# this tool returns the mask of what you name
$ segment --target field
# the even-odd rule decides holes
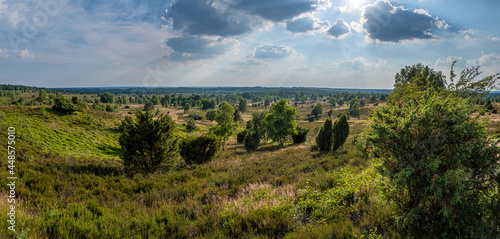
[[[381,186],[384,181],[376,169],[381,163],[377,160],[369,158],[358,152],[352,141],[355,136],[360,136],[370,121],[369,114],[375,106],[371,104],[361,108],[360,118],[349,119],[350,134],[344,146],[336,153],[320,153],[312,148],[315,137],[327,117],[326,112],[332,108],[323,101],[324,112],[318,121],[308,122],[305,118],[315,103],[309,102],[297,106],[300,113],[298,126],[309,129],[307,142],[296,145],[287,142],[283,148],[271,141],[250,153],[232,137],[213,161],[202,165],[187,165],[181,157],[165,163],[155,174],[126,176],[120,159],[121,149],[118,142],[120,121],[131,112],[144,106],[139,104],[127,104],[119,107],[118,113],[87,110],[63,116],[48,107],[44,109],[32,106],[0,106],[0,137],[6,140],[8,127],[16,127],[16,149],[17,159],[15,171],[19,179],[16,183],[16,233],[8,230],[7,202],[8,192],[4,186],[0,192],[0,233],[3,238],[396,238],[404,236],[394,225],[394,205],[381,195]],[[206,111],[195,108],[185,114],[182,107],[159,107],[159,112],[170,114],[178,126],[177,135],[200,134],[217,123],[204,119],[196,122],[200,129],[190,134],[184,129],[187,117],[194,114],[205,117]],[[498,114],[481,116],[489,119],[489,132],[493,135],[498,133]],[[270,106],[257,106],[243,114],[238,131],[244,130],[246,120],[251,120],[251,111],[268,109]],[[7,185],[8,170],[1,170],[0,185]],[[333,108],[333,119],[340,113],[348,111],[348,106]],[[0,150],[0,155],[8,155],[4,145]],[[7,169],[7,160],[1,160],[0,165]]]

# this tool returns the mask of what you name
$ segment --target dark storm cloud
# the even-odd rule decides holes
[[[263,18],[277,22],[293,18],[301,14],[314,11],[318,6],[315,4],[319,1],[313,0],[249,0],[238,0],[239,4],[236,4],[235,8],[243,10],[251,14],[260,16]]]
[[[314,30],[314,19],[310,17],[303,17],[305,18],[301,18],[288,22],[287,23],[286,27],[288,31],[295,33],[307,32],[310,31]]]
[[[369,38],[383,42],[398,42],[406,40],[425,39],[440,39],[437,37],[428,32],[435,26],[437,26],[442,22],[421,11],[412,12],[402,7],[393,7],[390,2],[383,0],[379,0],[372,5],[368,5],[363,11],[362,15],[363,27],[368,34]]]
[[[171,38],[167,40],[166,44],[176,52],[170,54],[167,58],[174,61],[193,60],[203,59],[210,58],[220,55],[232,50],[239,44],[237,40],[231,38],[215,37],[186,36],[178,37]]]
[[[263,45],[255,48],[253,55],[256,58],[264,59],[267,58],[283,58],[289,56],[295,51],[291,48],[283,45]]]
[[[336,23],[332,25],[332,26],[328,31],[327,33],[335,38],[339,38],[344,36],[345,35],[350,33],[350,28],[348,24],[342,19],[338,19]]]
[[[221,1],[201,0],[179,0],[174,2],[167,14],[167,18],[171,18],[174,30],[183,30],[187,33],[193,35],[207,35],[230,36],[240,35],[251,30],[251,21],[250,16],[234,9],[232,5],[226,2]]]

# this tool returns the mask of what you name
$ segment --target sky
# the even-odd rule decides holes
[[[199,86],[258,86],[393,89],[394,75],[406,66],[421,63],[449,75],[451,63],[457,59],[456,70],[480,65],[484,76],[500,72],[500,5],[498,0],[401,0],[397,1],[379,0],[149,0],[0,0],[0,84],[16,84],[45,87],[99,87],[122,86],[156,87]]]

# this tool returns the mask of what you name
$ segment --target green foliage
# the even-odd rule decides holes
[[[143,110],[146,111],[151,111],[155,108],[154,107],[153,103],[149,102],[147,102],[144,106]]]
[[[358,99],[356,98],[352,98],[349,105],[349,114],[354,117],[359,117],[360,115],[360,103]]]
[[[185,103],[184,106],[184,113],[188,113],[191,108],[191,104],[189,103]]]
[[[326,151],[330,151],[332,149],[333,141],[333,127],[332,118],[327,118],[323,126],[321,128],[315,140],[316,144],[318,147],[319,151],[326,152]]]
[[[207,120],[214,121],[216,118],[218,113],[217,110],[213,109],[209,110],[208,110],[206,114],[206,116]]]
[[[115,97],[112,93],[108,92],[106,92],[101,95],[100,96],[100,101],[103,103],[114,103],[114,97]]]
[[[192,118],[190,118],[187,120],[186,129],[189,132],[191,132],[197,129],[197,126],[194,119]]]
[[[457,95],[461,97],[478,96],[478,95],[483,96],[487,95],[492,89],[498,89],[496,83],[500,77],[500,73],[493,74],[486,77],[477,81],[474,79],[483,73],[479,70],[480,66],[473,67],[462,70],[459,80],[455,84],[454,79],[456,75],[454,72],[454,66],[457,61],[453,61],[450,72],[450,83],[448,87],[448,90],[453,92]]]
[[[194,138],[187,139],[181,142],[180,147],[180,154],[184,159],[187,164],[201,164],[212,161],[220,149],[221,143],[220,139],[214,135],[208,134],[204,134],[204,135]]]
[[[309,131],[309,129],[304,128],[297,126],[296,131],[297,129],[297,133],[293,135],[292,134],[292,139],[294,144],[298,144],[306,142],[307,138],[307,134]]]
[[[386,196],[395,203],[397,211],[397,225],[417,237],[468,237],[474,235],[479,235],[481,231],[498,230],[493,228],[488,228],[488,210],[483,206],[492,200],[484,196],[490,193],[498,197],[498,192],[491,180],[499,168],[500,150],[487,136],[485,127],[475,119],[469,118],[475,109],[468,100],[455,96],[453,92],[437,91],[432,88],[421,91],[417,84],[410,84],[401,90],[400,98],[394,99],[394,103],[375,109],[372,115],[373,121],[366,132],[370,145],[370,150],[375,157],[382,159],[381,172],[388,180],[385,190]]]
[[[407,66],[401,69],[400,73],[397,73],[395,77],[395,88],[402,87],[409,84],[413,82],[415,84],[419,87],[432,87],[435,89],[442,89],[446,87],[446,81],[444,76],[441,71],[437,72],[430,68],[419,63],[415,65],[411,66]]]
[[[252,151],[257,149],[260,143],[260,141],[258,135],[254,133],[249,133],[251,134],[247,134],[244,139],[244,146],[247,151]]]
[[[54,101],[53,110],[60,113],[65,114],[70,114],[76,111],[82,111],[85,109],[86,105],[85,103],[79,101],[77,97],[76,100],[74,100],[70,101],[70,100],[66,98],[61,94],[55,97]]]
[[[143,112],[137,110],[135,120],[127,116],[122,122],[120,128],[121,134],[119,138],[119,142],[123,152],[121,156],[126,170],[131,173],[137,172],[140,173],[151,173],[157,170],[161,163],[174,158],[178,152],[177,138],[174,134],[175,126],[173,121],[169,115],[162,115],[155,120],[153,118],[153,113],[149,111]]]
[[[209,131],[218,136],[222,139],[222,146],[224,150],[224,147],[225,141],[231,136],[232,136],[238,125],[237,123],[234,123],[234,114],[235,110],[233,106],[229,105],[226,101],[220,107],[220,112],[217,116],[215,120],[218,124],[210,129],[211,130]]]
[[[314,105],[313,109],[311,111],[311,117],[313,117],[317,119],[319,118],[319,117],[323,112],[323,108],[321,103],[316,103],[318,104]]]
[[[338,120],[336,120],[333,126],[333,139],[334,137],[332,151],[334,152],[338,150],[344,144],[347,139],[349,135],[350,127],[349,129],[348,117],[346,114],[342,114]]]
[[[236,138],[238,143],[241,144],[245,143],[244,142],[245,137],[249,134],[250,130],[244,130],[238,133]]]
[[[248,109],[247,100],[244,98],[242,98],[239,102],[238,108],[241,113],[245,113]]]
[[[116,105],[112,105],[108,104],[107,106],[106,104],[106,110],[104,111],[108,112],[112,112],[116,113],[119,112],[118,106]]]
[[[37,96],[36,101],[40,103],[42,106],[48,99],[48,95],[45,90],[41,89],[43,90],[40,90],[38,97]]]
[[[266,119],[267,124],[266,129],[268,134],[274,141],[278,142],[281,147],[283,147],[284,143],[288,137],[297,132],[295,128],[297,125],[296,120],[299,114],[297,109],[289,105],[285,99],[281,99],[279,102],[275,103],[271,106],[270,112],[267,114]]]

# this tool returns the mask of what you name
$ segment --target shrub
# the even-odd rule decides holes
[[[160,164],[167,160],[172,159],[177,155],[178,151],[177,139],[174,134],[175,128],[175,124],[169,115],[162,115],[155,120],[151,111],[144,112],[136,111],[136,119],[134,120],[128,116],[123,120],[119,128],[121,132],[119,139],[119,143],[123,152],[121,156],[126,170],[129,174],[134,172],[143,173],[150,173],[156,171]]]
[[[190,132],[196,130],[197,128],[197,126],[194,119],[191,118],[187,120],[186,129],[186,130]]]
[[[154,104],[153,104],[150,102],[149,102],[145,104],[144,107],[144,111],[149,111],[154,109]]]
[[[406,89],[402,89],[401,98],[393,98],[389,104],[375,109],[372,115],[374,122],[370,124],[367,133],[371,150],[375,157],[382,159],[381,173],[389,179],[385,191],[386,196],[395,203],[397,214],[396,221],[399,227],[412,233],[418,238],[435,237],[455,238],[480,236],[483,231],[499,231],[493,228],[488,229],[489,221],[496,219],[486,216],[491,212],[487,205],[494,197],[498,197],[491,180],[499,166],[500,150],[493,141],[488,138],[485,126],[476,119],[470,117],[475,107],[466,99],[454,96],[454,92],[438,91],[431,88],[420,92],[410,86]],[[492,199],[483,195],[493,193]]]
[[[243,144],[244,142],[245,137],[249,134],[249,131],[247,130],[246,130],[239,132],[237,135],[237,141],[239,144]]]
[[[203,120],[203,117],[201,116],[195,115],[191,117],[195,120]]]
[[[106,105],[106,112],[119,112],[118,107],[117,105]]]
[[[247,134],[244,140],[244,146],[247,151],[252,151],[257,149],[259,145],[259,138],[257,134],[253,133],[254,134]]]
[[[332,151],[334,152],[340,148],[345,142],[347,139],[349,135],[349,125],[346,114],[342,114],[338,120],[336,120],[333,126],[333,139],[334,137]]]
[[[332,149],[333,139],[333,132],[332,119],[328,118],[320,130],[315,140],[318,147],[319,151],[329,151]]]
[[[70,101],[70,100],[66,98],[62,95],[58,95],[54,100],[53,110],[60,113],[65,114],[70,114],[76,111],[83,111],[86,105],[82,102],[80,102],[76,96]]]
[[[220,149],[221,144],[221,140],[217,136],[210,134],[205,134],[196,138],[187,139],[181,142],[180,149],[181,147],[180,153],[182,157],[183,157],[187,164],[201,164],[212,161],[215,156]]]
[[[292,139],[294,143],[295,144],[299,144],[305,142],[306,142],[307,138],[307,134],[309,131],[309,129],[304,128],[297,126],[297,134],[292,135]]]
[[[217,110],[213,109],[212,110],[208,110],[206,114],[207,121],[208,120],[213,121],[215,120],[218,113]]]

